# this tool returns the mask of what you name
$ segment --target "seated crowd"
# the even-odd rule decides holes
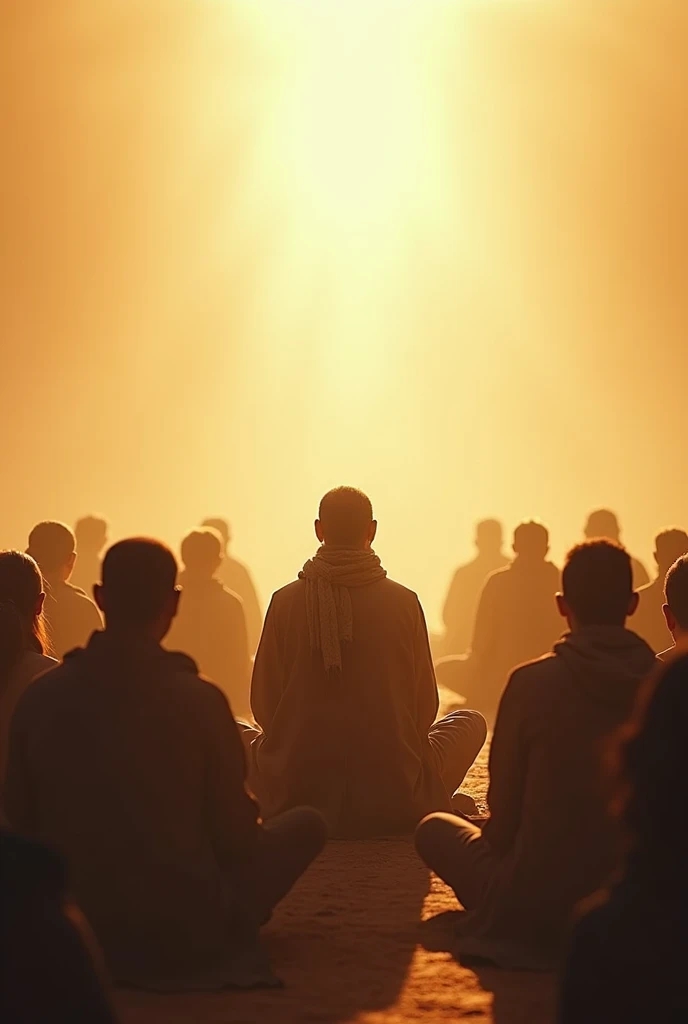
[[[558,969],[571,951],[562,986],[562,1021],[616,1021],[625,974],[645,958],[665,981],[666,1007],[673,1008],[672,943],[687,930],[682,866],[687,836],[685,813],[688,658],[680,655],[688,634],[688,534],[664,530],[656,539],[657,578],[653,583],[621,545],[617,517],[600,509],[586,522],[586,541],[570,550],[562,572],[548,559],[549,535],[542,523],[522,523],[514,533],[512,561],[503,553],[501,525],[489,519],[478,526],[476,560],[456,573],[445,608],[446,641],[436,667],[418,595],[390,579],[373,549],[377,528],[369,498],[353,488],[338,488],[323,497],[314,529],[320,546],[295,579],[273,595],[258,642],[256,590],[241,562],[225,571],[230,530],[223,520],[207,520],[182,541],[182,571],[172,552],[159,541],[137,538],[117,542],[100,559],[108,534],[102,519],[81,519],[75,534],[61,523],[42,522],[32,530],[26,553],[0,551],[0,777],[2,788],[2,863],[14,893],[7,935],[17,935],[15,960],[32,944],[27,916],[32,886],[45,891],[46,932],[63,944],[64,973],[91,991],[92,1020],[112,1020],[90,953],[91,941],[77,914],[64,912],[65,870],[77,905],[95,934],[109,975],[119,983],[162,992],[279,985],[258,935],[272,911],[331,839],[414,834],[418,855],[453,889],[463,909],[457,943],[462,954],[509,968]],[[488,816],[459,788],[487,739],[487,720],[495,723],[489,758]],[[605,755],[625,727],[628,733],[619,754],[616,815],[605,779]],[[439,717],[438,679],[473,705]],[[575,908],[614,879],[614,886],[572,930]],[[652,1001],[654,991],[647,980],[636,998]],[[595,1017],[601,999],[608,1015]]]

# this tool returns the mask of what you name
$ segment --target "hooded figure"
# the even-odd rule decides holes
[[[556,965],[575,905],[602,885],[617,862],[618,846],[616,827],[608,816],[603,761],[608,738],[628,719],[640,685],[655,663],[653,652],[643,640],[624,626],[625,617],[634,610],[638,599],[631,589],[631,563],[626,551],[608,541],[598,541],[573,549],[564,572],[564,592],[557,601],[571,628],[550,654],[513,672],[498,711],[490,758],[489,819],[481,833],[474,825],[446,816],[433,816],[420,824],[416,841],[421,857],[453,887],[467,912],[460,923],[462,953],[481,957],[508,968],[548,969]]]

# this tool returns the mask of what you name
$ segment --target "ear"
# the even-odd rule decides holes
[[[42,592],[39,596],[36,605],[34,613],[35,617],[38,618],[43,610],[45,598],[45,593]]]
[[[570,610],[562,593],[557,593],[555,598],[559,614],[569,622]]]
[[[373,520],[370,528],[369,535],[369,542],[371,546],[375,539],[377,532],[378,525],[377,521]]]
[[[635,613],[638,607],[639,601],[639,594],[635,591],[631,596],[629,602],[627,616],[630,617]]]
[[[667,626],[672,636],[675,632],[677,627],[677,622],[670,609],[667,603],[662,606],[662,609]]]
[[[100,611],[104,613],[106,612],[105,603],[105,593],[102,584],[96,583],[93,587],[93,594],[95,602]]]
[[[172,618],[176,617],[179,607],[179,603],[181,598],[182,590],[180,586],[176,586],[170,603],[170,609]]]
[[[320,543],[324,543],[324,539],[321,522],[317,518],[314,523],[314,527],[316,536]]]
[[[67,563],[67,566],[70,572],[74,567],[76,561],[77,555],[77,551],[73,551]]]

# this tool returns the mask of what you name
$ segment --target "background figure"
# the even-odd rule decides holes
[[[92,596],[94,584],[100,582],[102,554],[108,542],[108,525],[105,520],[94,516],[88,516],[78,520],[73,531],[76,539],[77,559],[70,579],[73,584],[83,590],[89,598]]]
[[[518,665],[549,652],[562,631],[562,623],[557,611],[555,597],[560,581],[559,569],[546,558],[549,548],[549,533],[543,524],[533,521],[520,524],[515,530],[513,542],[514,560],[510,565],[491,574],[486,581],[479,603],[474,630],[467,691],[463,690],[468,702],[493,719],[502,692],[511,671]]]
[[[56,664],[55,660],[46,654],[49,649],[43,617],[44,594],[42,577],[36,562],[28,555],[15,551],[0,552],[0,784],[2,783],[7,753],[7,737],[11,718],[18,699],[30,683],[40,674]]]
[[[673,646],[665,651],[660,653],[659,657],[663,660],[670,657],[676,650],[683,651],[688,650],[688,555],[684,555],[671,566],[667,574],[664,588],[666,601],[663,610],[667,625],[674,642]]]
[[[476,613],[482,589],[489,574],[507,565],[510,560],[503,551],[503,527],[498,520],[488,519],[477,523],[475,541],[477,553],[473,560],[457,569],[450,585],[443,611],[445,634],[442,650],[445,655],[463,654],[469,649],[473,635]]]
[[[223,557],[218,573],[218,577],[226,588],[237,594],[243,602],[244,611],[248,636],[249,650],[251,657],[255,654],[260,638],[263,622],[263,616],[260,600],[251,574],[247,566],[229,553],[229,547],[232,540],[231,526],[224,518],[210,518],[201,523],[203,527],[217,530],[223,541]]]
[[[631,844],[622,878],[576,926],[563,982],[559,1024],[630,1024],[648,1021],[683,1021],[688,1019],[688,989],[685,978],[685,952],[688,947],[688,886],[685,868],[688,855],[688,660],[685,656],[669,665],[641,697],[638,710],[639,728],[634,726],[622,756],[623,818]]]
[[[677,560],[688,552],[688,535],[684,530],[674,528],[665,530],[658,534],[655,540],[655,550],[654,555],[658,571],[657,578],[639,591],[639,606],[633,621],[633,629],[658,653],[665,651],[671,643],[671,637],[663,611],[666,575]]]
[[[191,531],[181,544],[181,557],[184,569],[178,578],[183,590],[179,610],[165,641],[165,646],[170,650],[183,651],[195,660],[201,673],[222,689],[229,701],[235,715],[243,717],[250,715],[249,691],[250,685],[250,665],[245,614],[240,598],[225,587],[216,576],[222,562],[223,543],[218,532],[209,528]]]
[[[589,515],[584,528],[584,535],[587,540],[592,540],[600,538],[611,540],[617,543],[621,544],[621,528],[616,513],[611,510],[602,508],[592,511]],[[647,585],[651,580],[645,567],[640,560],[631,555],[631,561],[633,573],[633,584],[635,591]]]
[[[67,525],[52,521],[44,521],[35,526],[30,535],[27,553],[34,558],[41,570],[45,584],[46,594],[44,609],[52,651],[61,660],[66,653],[76,648],[84,646],[93,632],[101,628],[102,621],[96,606],[81,589],[72,585],[69,581],[76,560],[76,541],[74,535]]]

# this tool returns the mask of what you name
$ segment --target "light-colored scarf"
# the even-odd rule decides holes
[[[372,549],[358,550],[332,548],[322,545],[314,557],[306,562],[298,577],[306,582],[306,608],[311,648],[320,651],[326,672],[340,672],[342,667],[341,643],[353,640],[352,607],[349,588],[369,585],[384,578],[388,575],[381,565],[380,560]]]

